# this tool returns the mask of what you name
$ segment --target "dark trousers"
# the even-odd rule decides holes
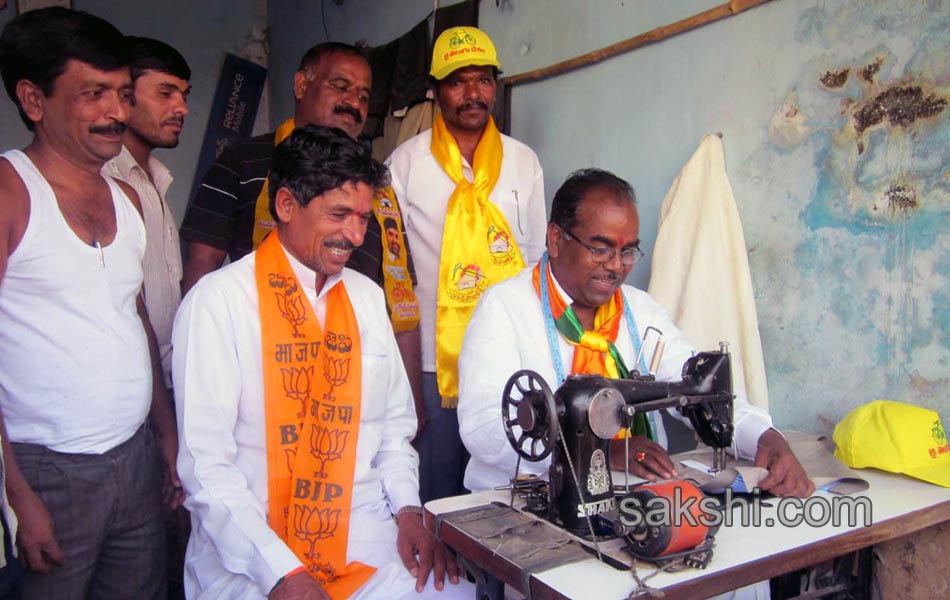
[[[152,432],[143,426],[132,438],[103,454],[68,454],[56,452],[39,445],[14,443],[13,447],[19,466],[31,487],[44,503],[53,520],[55,537],[65,556],[65,563],[45,575],[29,571],[24,574],[24,598],[50,600],[160,600],[166,595],[166,556],[161,499],[161,464]]]
[[[413,442],[420,456],[420,497],[422,502],[469,493],[463,485],[464,472],[470,456],[462,443],[459,433],[457,410],[442,408],[439,394],[436,374],[424,372],[422,382],[425,408],[426,424],[421,435]]]
[[[22,582],[23,566],[18,557],[14,556],[14,543],[6,519],[0,513],[0,525],[2,525],[4,555],[6,558],[6,565],[0,569],[0,600],[22,600]]]

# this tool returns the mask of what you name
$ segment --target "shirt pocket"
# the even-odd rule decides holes
[[[390,361],[394,359],[388,347],[375,335],[367,335],[361,342],[361,360],[362,384],[361,421],[384,421],[390,381]]]
[[[512,233],[519,244],[524,244],[527,240],[527,210],[528,190],[519,189],[518,185],[514,185],[509,181],[499,181],[496,186],[491,196],[491,200],[501,211],[505,217]]]

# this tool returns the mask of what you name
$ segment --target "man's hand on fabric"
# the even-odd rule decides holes
[[[785,439],[776,429],[768,429],[759,437],[754,466],[766,468],[770,473],[758,483],[758,487],[777,496],[793,496],[803,498],[810,496],[815,488],[814,483],[810,480]]]
[[[430,572],[433,571],[434,585],[437,590],[443,590],[446,573],[453,585],[459,583],[459,569],[455,559],[424,525],[421,515],[409,512],[398,515],[397,520],[398,531],[397,542],[397,550],[406,568],[416,579],[416,591],[421,592],[424,588]]]
[[[156,435],[163,464],[163,487],[162,494],[164,503],[173,511],[184,503],[185,495],[177,470],[178,440],[167,436]]]
[[[17,542],[22,551],[27,568],[35,572],[44,573],[50,572],[54,567],[63,565],[65,557],[54,536],[52,519],[43,501],[31,490],[23,490],[15,494],[10,494],[10,504],[16,515],[18,520]]]
[[[279,582],[270,592],[267,597],[268,600],[332,600],[326,592],[305,570],[290,576]]]
[[[629,440],[629,473],[650,481],[655,481],[659,477],[665,479],[675,477],[677,473],[673,462],[663,447],[644,436],[631,436]],[[622,471],[626,468],[625,449],[627,445],[624,440],[613,439],[610,443],[610,469]]]
[[[423,412],[419,412],[417,407],[417,428],[414,436],[411,441],[414,441],[420,438],[422,432],[425,427],[426,423],[426,418]]]

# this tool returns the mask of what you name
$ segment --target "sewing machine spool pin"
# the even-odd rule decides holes
[[[723,471],[726,467],[726,447],[713,447],[713,465],[709,472],[714,474]],[[720,341],[719,344],[721,354],[729,356],[729,341]]]
[[[658,337],[654,347],[653,353],[648,371],[647,375],[655,375],[661,359],[665,345],[664,335],[662,331],[652,325],[645,328],[641,345],[635,360],[632,366],[633,370],[638,370],[641,363],[641,358],[649,336],[651,331],[655,332]]]

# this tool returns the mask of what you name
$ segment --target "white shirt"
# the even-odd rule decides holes
[[[423,371],[436,371],[435,328],[439,268],[447,204],[456,187],[431,153],[431,130],[427,130],[400,145],[387,161],[392,177],[392,185],[402,208],[418,282],[415,289],[420,306],[420,325]],[[503,161],[498,180],[489,198],[503,212],[526,265],[532,265],[538,261],[545,247],[546,215],[542,169],[535,153],[527,145],[502,134]],[[463,174],[469,181],[474,180],[471,167],[463,157]],[[470,232],[450,232],[465,235]]]
[[[475,492],[507,484],[515,471],[517,456],[505,436],[501,415],[501,397],[509,376],[520,369],[529,369],[538,373],[555,391],[558,386],[552,355],[548,343],[540,301],[531,280],[532,267],[517,276],[491,287],[481,297],[466,332],[460,356],[460,392],[458,415],[461,438],[471,454],[464,481],[465,487]],[[692,348],[661,307],[647,293],[624,284],[622,290],[642,339],[648,326],[656,327],[664,333],[665,349],[655,377],[660,381],[680,381],[683,364],[693,353]],[[734,402],[735,439],[740,455],[747,457],[754,456],[759,436],[772,425],[766,411],[749,405],[745,398],[740,396]],[[630,368],[635,366],[636,352],[624,318],[621,322],[615,345]],[[558,334],[558,341],[565,374],[570,374],[575,347]],[[536,463],[521,461],[520,473],[545,474],[551,462],[549,458]],[[660,416],[649,412],[660,444],[666,447],[666,437]],[[653,347],[646,347],[643,358],[649,365]],[[568,305],[573,301],[559,286],[555,286]]]
[[[124,145],[120,154],[106,164],[102,170],[103,174],[117,178],[131,185],[138,195],[142,204],[146,234],[146,249],[143,263],[145,300],[149,318],[157,339],[164,378],[166,386],[171,387],[171,334],[175,314],[181,299],[180,284],[182,277],[182,262],[178,231],[174,217],[166,201],[166,193],[173,180],[171,173],[158,159],[150,155],[147,172],[139,165]]]
[[[260,326],[255,275],[255,253],[235,263],[202,278],[182,303],[174,326],[174,373],[180,442],[178,470],[188,496],[185,505],[192,514],[193,529],[186,556],[185,573],[186,595],[190,598],[264,598],[279,578],[300,565],[300,561],[267,524],[268,492]],[[407,505],[418,505],[418,457],[409,442],[417,426],[411,394],[379,286],[349,268],[328,280],[318,296],[314,288],[315,274],[288,254],[288,260],[321,321],[325,312],[327,291],[344,282],[358,322],[361,339],[362,399],[347,560],[362,560],[399,580],[408,576],[408,591],[414,583],[397,557],[392,514]],[[394,560],[398,569],[382,569],[384,560]]]

